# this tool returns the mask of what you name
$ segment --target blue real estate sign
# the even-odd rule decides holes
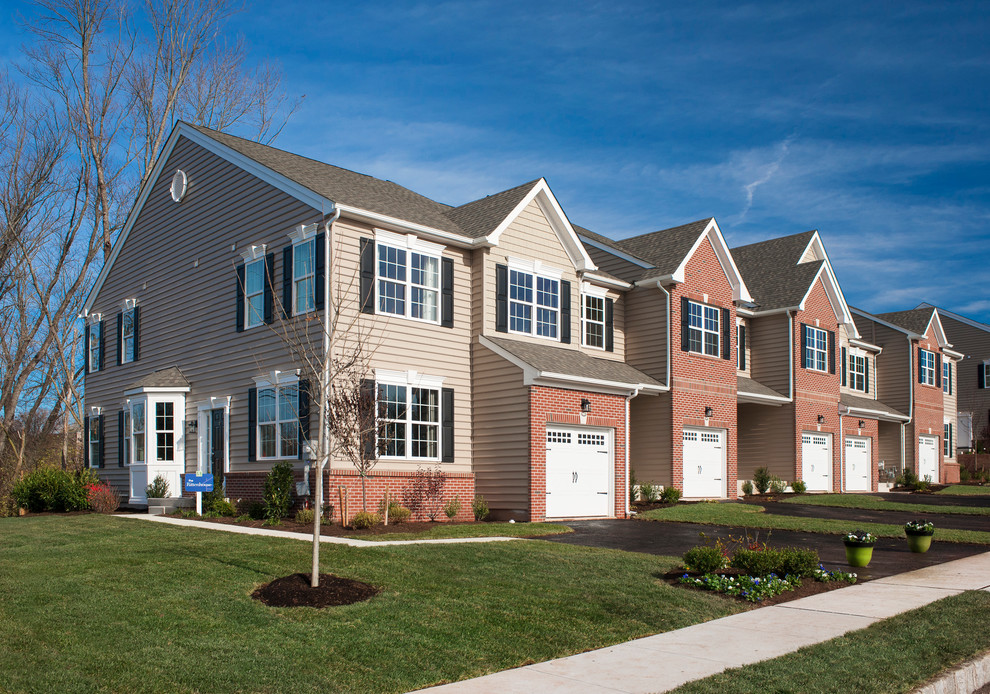
[[[214,485],[214,476],[211,474],[198,473],[194,474],[188,474],[184,475],[185,492],[209,492],[213,491]]]

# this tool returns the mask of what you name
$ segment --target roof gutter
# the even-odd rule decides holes
[[[909,417],[895,415],[891,413],[883,411],[844,405],[839,403],[839,416],[865,416],[868,418],[893,422],[904,422],[909,420]]]
[[[450,232],[392,217],[351,206],[339,204],[335,206],[338,217],[341,213],[358,220],[390,227],[406,232],[430,237],[461,248],[469,248],[482,247],[492,245],[483,237],[474,239]]]

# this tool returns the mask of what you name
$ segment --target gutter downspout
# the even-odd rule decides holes
[[[625,457],[625,471],[626,489],[623,490],[625,502],[624,500],[625,517],[628,519],[630,515],[629,501],[630,497],[629,485],[630,463],[630,456],[629,452],[630,444],[630,403],[632,398],[637,397],[639,393],[638,387],[626,397],[625,418],[626,425],[625,430],[625,443],[624,447]]]
[[[671,354],[672,350],[671,341],[671,299],[670,294],[662,285],[660,280],[657,280],[656,285],[658,289],[664,293],[666,300],[666,363],[665,384],[669,391],[671,384]]]
[[[913,411],[914,389],[915,375],[914,358],[914,351],[910,336],[907,337],[909,348],[909,392],[908,423],[913,423]],[[902,473],[904,472],[906,464],[906,423],[901,423],[901,463]],[[915,460],[915,469],[917,469],[917,460]]]
[[[839,412],[840,436],[838,444],[840,451],[840,493],[845,492],[844,467],[844,451],[845,447],[844,440],[843,418],[840,410]]]
[[[789,357],[789,397],[793,403],[794,397],[794,352],[793,317],[790,308],[786,312],[788,323]]]

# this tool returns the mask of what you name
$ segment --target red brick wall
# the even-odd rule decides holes
[[[840,491],[841,450],[845,442],[840,440],[838,409],[841,369],[839,346],[838,323],[820,277],[815,283],[805,303],[805,310],[794,313],[793,322],[794,350],[793,354],[795,427],[794,431],[795,461],[794,479],[800,479],[802,474],[802,431],[832,433],[832,491]],[[834,333],[835,374],[828,373],[828,363],[824,373],[804,368],[802,344],[802,323]],[[818,425],[818,415],[825,416],[824,424]]]
[[[917,469],[917,462],[919,458],[919,435],[929,435],[938,437],[938,460],[939,482],[945,482],[945,471],[943,465],[944,409],[944,396],[941,386],[930,386],[918,382],[918,347],[931,351],[938,355],[941,351],[936,338],[933,325],[929,327],[924,340],[912,342],[912,363],[914,372],[911,376],[913,380],[913,411],[914,435],[913,440],[905,443],[914,447],[915,472]],[[941,383],[939,374],[935,383]]]
[[[868,419],[852,416],[842,417],[843,436],[867,437],[871,439],[871,491],[877,491],[879,480],[878,464],[879,460],[879,422],[874,419]],[[841,441],[843,457],[844,455],[845,447],[845,441]],[[863,428],[858,427],[861,420],[864,424]]]
[[[567,424],[600,427],[609,427],[613,429],[614,491],[614,516],[625,518],[625,505],[628,493],[628,484],[626,478],[626,397],[622,396],[537,386],[532,386],[530,390],[530,521],[543,521],[546,517],[546,424]],[[581,400],[586,398],[591,401],[591,412],[581,421]]]
[[[683,491],[683,430],[684,426],[720,428],[726,431],[727,494],[735,498],[737,486],[737,421],[736,314],[731,288],[710,242],[705,238],[686,265],[684,282],[671,287],[671,385],[672,411],[671,422],[660,425],[671,427],[672,478],[674,486]],[[729,310],[730,339],[729,360],[681,350],[681,298]],[[713,415],[707,422],[704,417],[705,407],[713,408]]]

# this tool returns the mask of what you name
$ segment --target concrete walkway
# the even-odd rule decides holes
[[[690,681],[703,678],[728,669],[769,659],[861,629],[881,620],[967,590],[990,590],[990,553],[985,553],[772,606],[761,608],[677,630],[620,644],[615,646],[420,691],[450,694],[558,692],[597,694],[644,694],[668,691]]]
[[[139,514],[116,514],[115,517],[142,520],[196,528],[242,534],[283,538],[312,542],[313,534],[281,531],[264,528],[258,528],[215,523],[190,519],[159,515]],[[331,536],[320,536],[321,543],[338,544],[354,547],[379,547],[418,544],[451,544],[506,541],[527,538],[497,537],[429,539],[389,541],[373,541]]]

